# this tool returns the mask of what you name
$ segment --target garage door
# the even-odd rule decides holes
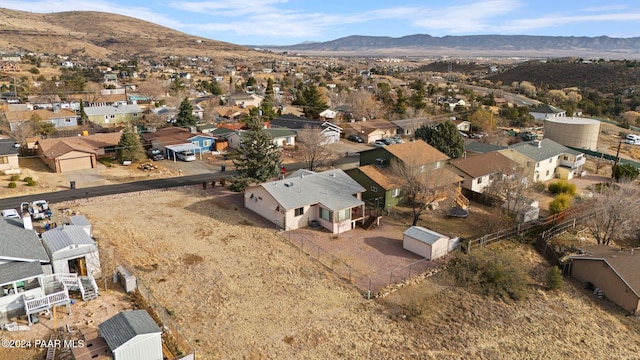
[[[83,169],[91,169],[91,156],[86,157],[81,157],[70,159],[60,159],[60,172],[64,172],[69,171]]]

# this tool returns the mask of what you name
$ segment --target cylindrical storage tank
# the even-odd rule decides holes
[[[599,131],[600,133],[600,121],[588,118],[572,117],[559,117],[544,120],[544,137],[554,141],[562,145],[575,148],[597,150]]]

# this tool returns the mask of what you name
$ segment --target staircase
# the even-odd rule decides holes
[[[362,228],[366,230],[370,230],[373,226],[377,224],[379,217],[377,217],[373,215],[369,215],[362,225]]]
[[[78,277],[80,290],[82,297],[83,301],[87,301],[98,297],[98,290],[95,282],[92,277]]]
[[[461,187],[458,187],[455,192],[455,197],[454,199],[457,206],[463,209],[467,209],[468,208],[470,203],[469,201],[462,193]]]

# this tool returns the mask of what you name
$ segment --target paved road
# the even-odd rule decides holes
[[[43,199],[51,203],[56,203],[66,201],[110,195],[133,192],[171,188],[176,187],[202,184],[204,182],[219,181],[222,177],[229,178],[235,176],[237,171],[231,171],[221,172],[217,171],[209,173],[141,181],[126,183],[57,191],[48,193],[44,193],[8,198],[0,199],[0,209],[14,208],[18,209],[21,202],[30,202]],[[357,166],[360,158],[342,158],[338,163],[339,167],[344,169]],[[285,165],[287,170],[291,171],[303,168],[305,164],[299,163]]]

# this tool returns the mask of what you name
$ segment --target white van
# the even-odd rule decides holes
[[[628,134],[627,136],[626,134],[625,142],[628,144],[635,145],[639,145],[640,143],[640,135],[632,134]]]

